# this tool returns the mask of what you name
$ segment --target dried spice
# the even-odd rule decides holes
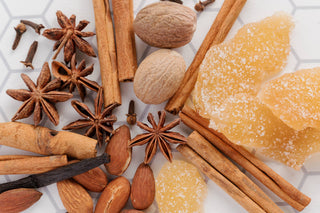
[[[203,11],[206,6],[214,2],[216,0],[207,0],[205,1],[199,1],[194,7],[195,10],[199,12]]]
[[[85,59],[84,61],[83,59],[77,67],[76,64],[76,54],[73,54],[70,64],[70,68],[61,62],[55,61],[52,62],[52,71],[53,75],[57,78],[60,78],[63,82],[61,89],[68,88],[69,88],[69,92],[72,93],[76,87],[78,91],[82,100],[83,101],[86,95],[86,92],[85,87],[89,88],[89,89],[97,92],[98,91],[100,86],[94,81],[90,80],[86,78],[85,77],[93,73],[93,64],[88,67],[86,67]]]
[[[16,32],[16,34],[15,39],[13,44],[12,46],[12,50],[15,50],[17,47],[20,41],[22,35],[26,30],[26,28],[25,24],[21,23],[20,23],[14,28]]]
[[[103,143],[103,137],[105,132],[108,137],[113,131],[113,124],[117,119],[115,115],[111,115],[112,111],[118,104],[113,104],[103,109],[103,92],[102,88],[100,88],[97,95],[95,99],[95,115],[91,112],[87,105],[78,101],[72,101],[71,103],[73,107],[81,116],[86,119],[80,119],[69,124],[62,129],[67,130],[80,129],[84,128],[89,127],[84,136],[92,137],[96,135],[100,147]]]
[[[134,108],[134,102],[132,99],[129,104],[128,113],[127,115],[126,113],[127,119],[127,123],[131,125],[134,125],[136,122],[136,113],[133,111],[135,111]]]
[[[172,158],[171,148],[169,143],[180,144],[186,144],[186,138],[179,133],[175,132],[167,131],[173,128],[179,124],[181,119],[179,118],[164,126],[166,114],[165,111],[158,111],[159,121],[158,126],[156,123],[152,114],[150,112],[147,117],[147,118],[152,127],[149,127],[147,124],[137,121],[137,124],[140,128],[150,132],[137,135],[135,138],[130,141],[129,146],[130,147],[141,145],[148,143],[147,147],[146,145],[144,164],[148,164],[156,153],[157,149],[157,146],[159,146],[160,150],[163,154],[165,158],[171,162]]]
[[[78,25],[75,27],[76,17],[75,15],[70,15],[72,16],[68,19],[61,11],[57,11],[56,16],[57,14],[57,20],[61,28],[53,28],[45,30],[42,35],[49,39],[57,41],[54,46],[53,50],[57,50],[53,58],[54,60],[58,54],[64,46],[64,58],[65,62],[69,62],[73,54],[75,53],[76,47],[82,52],[90,56],[97,57],[93,49],[89,43],[81,37],[90,37],[96,34],[92,32],[81,32],[89,23],[89,21],[85,20],[80,21]]]
[[[6,91],[8,95],[17,100],[24,102],[12,119],[14,121],[29,117],[34,111],[34,126],[38,125],[42,119],[42,109],[54,125],[58,125],[59,121],[59,115],[56,108],[55,109],[54,103],[59,102],[63,102],[71,98],[73,95],[65,92],[55,91],[56,89],[60,88],[61,84],[61,79],[55,79],[51,81],[51,76],[49,66],[47,62],[45,62],[39,75],[36,84],[30,79],[30,77],[24,74],[21,74],[21,77],[27,86],[29,90],[23,89],[9,89]]]
[[[42,24],[38,24],[28,20],[20,20],[20,22],[31,27],[35,30],[36,33],[40,34],[41,29],[45,28],[44,27]]]
[[[20,188],[38,188],[46,186],[60,181],[65,180],[70,178],[88,171],[101,165],[101,164],[108,163],[109,159],[108,155],[105,153],[100,156],[93,158],[85,159],[81,161],[64,166],[48,172],[29,176],[15,181],[0,184],[0,193],[13,189]]]
[[[19,61],[22,63],[27,67],[31,67],[33,70],[34,68],[32,64],[33,59],[36,52],[37,51],[38,43],[37,41],[34,41],[31,45],[30,47],[27,55],[25,61]]]
[[[169,1],[174,2],[179,4],[183,4],[183,1],[181,0],[159,0],[162,1]]]

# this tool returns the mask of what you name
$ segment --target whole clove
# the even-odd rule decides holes
[[[61,167],[51,171],[39,174],[33,175],[14,181],[0,184],[0,193],[13,189],[20,188],[38,188],[46,186],[60,181],[65,180],[88,171],[101,165],[102,164],[109,163],[110,160],[108,155],[105,153],[100,156],[93,158],[85,159],[81,161]]]
[[[37,51],[38,43],[37,41],[34,41],[31,45],[30,47],[26,58],[25,61],[19,61],[22,63],[27,67],[31,67],[33,70],[34,68],[32,64],[33,59],[36,52]]]
[[[134,125],[136,122],[136,113],[134,111],[134,102],[132,99],[129,104],[128,113],[127,115],[126,113],[127,119],[127,123],[131,125]]]
[[[13,45],[12,46],[12,50],[15,50],[17,47],[19,43],[23,33],[26,31],[26,27],[25,24],[21,23],[20,23],[14,28],[16,32],[16,34]]]
[[[38,33],[40,35],[41,28],[42,30],[44,27],[44,25],[35,23],[31,21],[27,20],[20,20],[20,22],[33,28],[37,34]]]
[[[205,1],[199,1],[194,7],[195,10],[199,12],[203,11],[206,6],[214,2],[216,0],[207,0]]]

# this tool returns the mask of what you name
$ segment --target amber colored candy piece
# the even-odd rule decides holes
[[[260,100],[270,108],[274,114],[289,126],[297,130],[301,130],[310,127],[320,129],[320,67],[300,70],[293,73],[289,73],[285,74],[280,77],[270,81],[265,84],[259,94]]]
[[[246,146],[262,148],[261,153],[296,169],[300,169],[306,159],[308,159],[312,154],[320,151],[320,131],[313,128],[309,128],[299,131],[293,129],[288,126],[281,120],[273,114],[271,110],[266,105],[262,104],[258,98],[247,94],[237,94],[237,95],[229,97],[223,105],[223,110],[222,110],[214,116],[211,126],[224,134],[228,139],[237,144]]]
[[[191,164],[184,161],[178,160],[173,160],[172,163],[167,162],[161,169],[156,179],[156,199],[159,209],[160,213],[176,213],[180,212],[189,213],[199,213],[203,212],[203,207],[202,203],[207,193],[207,187],[205,182],[203,178],[196,167]]]
[[[213,46],[207,53],[204,60],[200,66],[198,77],[193,95],[196,108],[203,117],[210,118],[211,114],[219,110],[221,105],[225,99],[232,95],[240,93],[246,93],[256,95],[260,89],[262,82],[281,71],[286,64],[290,49],[289,41],[290,41],[289,35],[294,26],[291,16],[283,12],[279,12],[271,16],[266,18],[259,22],[248,24],[242,27],[232,39],[221,44]]]

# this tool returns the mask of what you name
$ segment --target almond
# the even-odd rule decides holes
[[[155,181],[154,177],[153,172],[149,165],[143,163],[138,167],[132,182],[131,193],[131,195],[130,195],[133,207],[136,209],[142,210],[147,208],[153,203],[155,195]]]
[[[121,210],[125,205],[128,200],[130,193],[130,184],[128,180],[126,178],[122,177],[118,177],[109,183],[102,193],[98,201],[96,206],[95,213],[119,213]]]
[[[17,188],[19,189],[15,189],[7,191],[6,191],[0,194],[0,213],[15,213],[20,212],[28,208],[38,201],[42,195],[42,193],[36,190],[32,189],[22,188]]]
[[[84,187],[88,190],[94,192],[101,192],[106,186],[108,182],[107,177],[107,176],[103,171],[101,168],[97,167],[95,168],[90,170],[86,172],[79,175],[73,177],[73,179]]]
[[[116,129],[108,144],[107,144],[105,152],[110,156],[110,161],[107,165],[106,163],[105,166],[108,172],[113,175],[117,175],[118,176],[123,174],[128,167],[131,161],[132,152],[132,148],[128,148],[128,144],[131,138],[129,129],[125,124],[117,129]]]
[[[80,185],[73,180],[72,179],[69,179],[58,182],[57,185],[58,191],[62,202],[64,206],[69,213],[89,213],[93,212],[93,203],[92,199],[86,190]]]

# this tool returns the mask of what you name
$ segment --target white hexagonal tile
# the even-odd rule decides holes
[[[316,61],[314,62],[305,62],[303,61],[299,64],[298,69],[308,69],[316,67],[320,67],[320,59],[317,63]]]
[[[320,180],[320,175],[309,175],[305,180],[301,189],[301,191],[305,194],[310,196],[311,198],[311,203],[304,209],[303,213],[311,213],[318,212],[320,208],[320,192],[319,194],[320,183],[319,178]]]
[[[41,15],[41,14],[45,9],[48,4],[49,4],[50,0],[30,0],[26,1],[16,0],[3,0],[3,1],[7,6],[13,16],[18,16],[37,15]]]
[[[308,7],[308,6],[312,7],[316,6],[320,6],[320,1],[318,0],[293,0],[293,1],[297,7]]]
[[[9,21],[10,18],[8,13],[6,9],[2,4],[2,2],[0,2],[0,9],[1,19],[0,32],[0,36],[2,35],[4,31],[6,26]]]
[[[320,157],[320,153],[317,153],[313,155],[310,157],[311,158],[307,160],[304,165],[305,169],[309,172],[320,172],[320,163],[319,165]]]
[[[0,84],[1,86],[4,81],[5,81],[9,71],[7,66],[5,64],[1,56],[0,58]]]
[[[247,2],[242,11],[240,14],[241,19],[243,20],[245,24],[247,23],[254,22],[258,21],[274,14],[275,12],[280,11],[284,11],[288,13],[292,13],[293,9],[293,7],[289,0],[280,0],[282,1],[276,0],[271,0],[267,1],[261,0],[256,0],[252,1],[247,1]]]
[[[291,43],[293,47],[298,55],[300,59],[319,59],[320,54],[319,52],[320,46],[320,42],[316,42],[320,36],[320,9],[313,9],[309,10],[299,9],[295,12],[294,17],[296,21],[296,25],[293,34],[293,38]]]
[[[5,58],[10,68],[16,70],[23,70],[29,72],[32,68],[26,68],[20,61],[25,61],[30,46],[35,40],[38,41],[38,47],[32,63],[35,69],[40,69],[45,61],[47,60],[49,54],[53,54],[52,53],[53,42],[49,41],[44,37],[40,35],[36,34],[32,28],[28,28],[26,32],[23,34],[19,44],[15,51],[11,49],[15,36],[15,32],[14,27],[19,23],[20,19],[13,19],[10,23],[8,28],[5,32],[0,42],[0,50]],[[29,19],[38,23],[43,23],[43,19]]]

